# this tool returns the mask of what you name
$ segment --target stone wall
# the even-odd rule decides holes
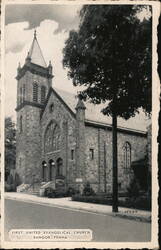
[[[105,128],[86,124],[84,131],[84,125],[81,119],[81,126],[78,126],[78,118],[82,117],[74,114],[54,91],[52,91],[42,116],[41,115],[41,109],[32,105],[26,105],[17,112],[17,152],[16,167],[18,172],[21,177],[22,182],[27,183],[32,183],[34,174],[34,181],[42,181],[42,163],[44,160],[47,164],[47,178],[49,181],[49,161],[53,160],[55,164],[60,157],[63,161],[63,174],[65,177],[65,182],[67,186],[75,186],[76,178],[83,177],[83,182],[89,181],[92,185],[95,191],[101,191],[112,192],[112,133],[111,128]],[[131,146],[131,161],[135,161],[145,157],[147,140],[146,135],[141,135],[138,133],[130,133],[126,131],[118,131],[118,179],[119,191],[125,191],[133,175],[132,169],[125,169],[124,164],[124,160],[123,147],[125,142],[129,142]],[[48,152],[44,152],[44,138],[47,127],[51,121],[54,121],[60,129],[61,138],[59,150]],[[48,90],[50,86],[49,80],[41,76],[35,75],[27,71],[23,78],[19,80],[18,87],[19,89],[22,84],[26,84],[26,101],[32,101],[32,94],[33,96],[32,85],[33,81],[37,81],[39,84],[39,91],[41,85],[46,85]],[[77,157],[76,150],[79,155],[85,155],[85,163],[84,160],[84,156],[80,157],[81,169],[77,169],[76,162]],[[20,115],[23,119],[23,132],[20,131]],[[83,143],[78,143],[80,135]],[[71,150],[73,150],[74,156],[72,160],[71,154]],[[93,159],[90,158],[93,151]],[[40,101],[40,91],[39,93],[39,103]],[[51,105],[53,105],[53,109],[51,111]],[[80,128],[84,132],[80,133]],[[75,145],[79,145],[78,149]]]
[[[22,87],[25,86],[25,97],[23,93],[23,101],[31,102],[31,105],[26,105],[17,110],[17,144],[16,169],[20,176],[22,182],[26,183],[30,183],[34,181],[39,181],[41,176],[41,171],[40,173],[41,168],[40,161],[41,150],[40,123],[40,113],[41,109],[39,107],[35,107],[32,103],[33,99],[33,83],[35,80],[38,84],[38,102],[36,103],[41,103],[41,86],[46,86],[46,95],[49,90],[51,83],[49,79],[40,75],[31,73],[28,70],[22,78],[18,80],[17,91],[17,106],[21,105],[20,104],[20,96],[22,100],[22,97],[20,92],[20,88],[24,88]],[[23,130],[20,132],[20,117],[22,117],[22,126]]]
[[[147,150],[148,164],[148,169],[150,173],[151,171],[151,167],[152,163],[151,165],[152,159],[152,155],[151,157],[152,151],[152,125],[151,123],[148,127],[147,132]]]
[[[41,103],[41,86],[45,86],[46,88],[46,96],[48,92],[51,85],[50,86],[50,82],[49,79],[46,78],[42,76],[34,74],[28,71],[28,73],[27,71],[25,75],[26,89],[26,98],[24,98],[28,101],[32,102],[33,100],[33,83],[34,81],[37,82],[38,86],[38,103]]]
[[[41,152],[41,148],[40,127],[40,112],[39,108],[31,106],[25,106],[25,107],[21,109],[18,113],[17,118],[18,116],[17,131],[17,159],[16,168],[21,178],[21,181],[25,183],[32,183],[32,179],[33,177],[35,181],[40,179],[40,164],[39,160]],[[22,116],[23,129],[21,133],[20,131],[20,127],[19,118],[21,114]],[[35,175],[35,177],[32,176]]]
[[[52,160],[51,159],[56,163],[57,159],[60,157],[63,161],[63,173],[66,178],[65,181],[66,181],[66,185],[74,185],[75,180],[76,176],[76,160],[75,156],[76,148],[76,121],[74,116],[73,115],[55,94],[52,92],[42,117],[41,120],[41,139],[42,137],[41,152],[42,156],[41,158],[41,162],[45,161],[46,162],[48,166],[48,171],[49,169],[49,160]],[[44,136],[48,125],[52,120],[57,123],[60,128],[61,132],[61,141],[60,150],[53,152],[49,153],[45,153],[44,148]],[[71,150],[74,150],[74,159],[71,159]],[[53,110],[51,113],[50,108],[52,104],[53,106]]]
[[[86,132],[85,136],[86,140],[86,159],[85,163],[86,171],[86,178],[92,185],[95,191],[103,191],[112,192],[112,132],[110,129],[96,128],[90,126],[86,126]],[[125,142],[128,141],[131,145],[131,162],[139,159],[144,157],[146,153],[146,147],[147,141],[146,136],[142,136],[138,134],[129,134],[126,132],[118,132],[118,179],[119,191],[125,191],[130,182],[133,175],[132,169],[125,169],[124,164],[124,156],[123,147]],[[92,161],[90,158],[90,148],[93,148],[94,152],[94,158]]]
[[[21,93],[21,89],[20,91],[21,87],[23,92],[23,88],[25,85],[25,101],[33,102],[33,84],[35,81],[38,85],[38,103],[41,103],[41,87],[44,86],[46,87],[46,96],[51,86],[51,80],[45,77],[36,74],[30,73],[32,72],[27,71],[24,76],[20,79],[18,80],[17,89],[17,106],[20,105],[20,99],[23,95]]]

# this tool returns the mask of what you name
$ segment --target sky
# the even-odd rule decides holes
[[[47,66],[50,60],[53,66],[53,72],[54,76],[53,81],[53,87],[75,93],[80,89],[74,87],[71,79],[68,79],[67,74],[67,70],[63,69],[62,62],[63,56],[62,51],[65,45],[65,42],[69,35],[69,31],[73,29],[78,29],[79,21],[79,11],[82,6],[80,5],[69,5],[33,4],[12,4],[6,5],[5,14],[5,94],[5,116],[11,116],[14,121],[16,121],[16,114],[15,110],[16,106],[17,82],[15,78],[19,61],[22,67],[23,66],[28,52],[31,46],[35,28],[37,33],[37,38],[47,64]],[[141,19],[148,13],[142,13],[139,18]]]
[[[65,90],[69,92],[77,93],[78,89],[74,88],[71,80],[67,76],[67,70],[63,69],[62,62],[63,56],[62,51],[65,45],[64,44],[69,35],[69,31],[73,29],[77,29],[79,24],[79,10],[81,9],[81,5],[37,5],[14,5],[16,4],[6,6],[5,15],[5,94],[5,116],[11,116],[14,121],[16,121],[16,111],[15,113],[16,103],[17,81],[15,78],[19,61],[22,67],[23,66],[28,52],[30,48],[33,38],[35,28],[37,33],[37,38],[47,65],[51,59],[51,61],[53,68],[53,72],[54,76],[53,81],[53,87]]]

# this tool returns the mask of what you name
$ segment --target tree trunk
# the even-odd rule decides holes
[[[112,135],[113,139],[112,137],[113,145],[113,202],[112,211],[114,212],[118,212],[118,182],[117,180],[118,176],[117,178],[118,173],[117,168],[117,117],[115,112],[113,112],[112,121]]]
[[[106,185],[106,142],[104,142],[104,192],[106,193],[107,192]]]

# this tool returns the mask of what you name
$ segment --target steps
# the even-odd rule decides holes
[[[41,183],[34,183],[34,185],[31,185],[28,189],[24,191],[24,193],[33,195],[38,196],[39,196],[39,192],[40,188],[42,185]]]
[[[29,194],[37,196],[39,196],[40,192],[40,188],[42,188],[43,186],[44,189],[48,187],[55,188],[55,182],[51,181],[47,182],[44,182],[34,183],[34,185],[32,184],[24,184],[22,185],[26,188],[21,188],[21,192],[20,190],[21,193]]]

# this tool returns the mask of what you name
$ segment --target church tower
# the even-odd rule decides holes
[[[39,181],[41,177],[40,164],[41,147],[40,124],[40,114],[44,106],[45,100],[48,92],[52,84],[52,67],[50,62],[47,67],[36,36],[36,32],[35,30],[33,41],[30,49],[28,53],[23,67],[18,66],[16,80],[17,78],[17,105],[16,109],[17,113],[17,141],[16,164],[16,169],[21,179],[22,183],[32,183],[34,178],[34,181]]]

